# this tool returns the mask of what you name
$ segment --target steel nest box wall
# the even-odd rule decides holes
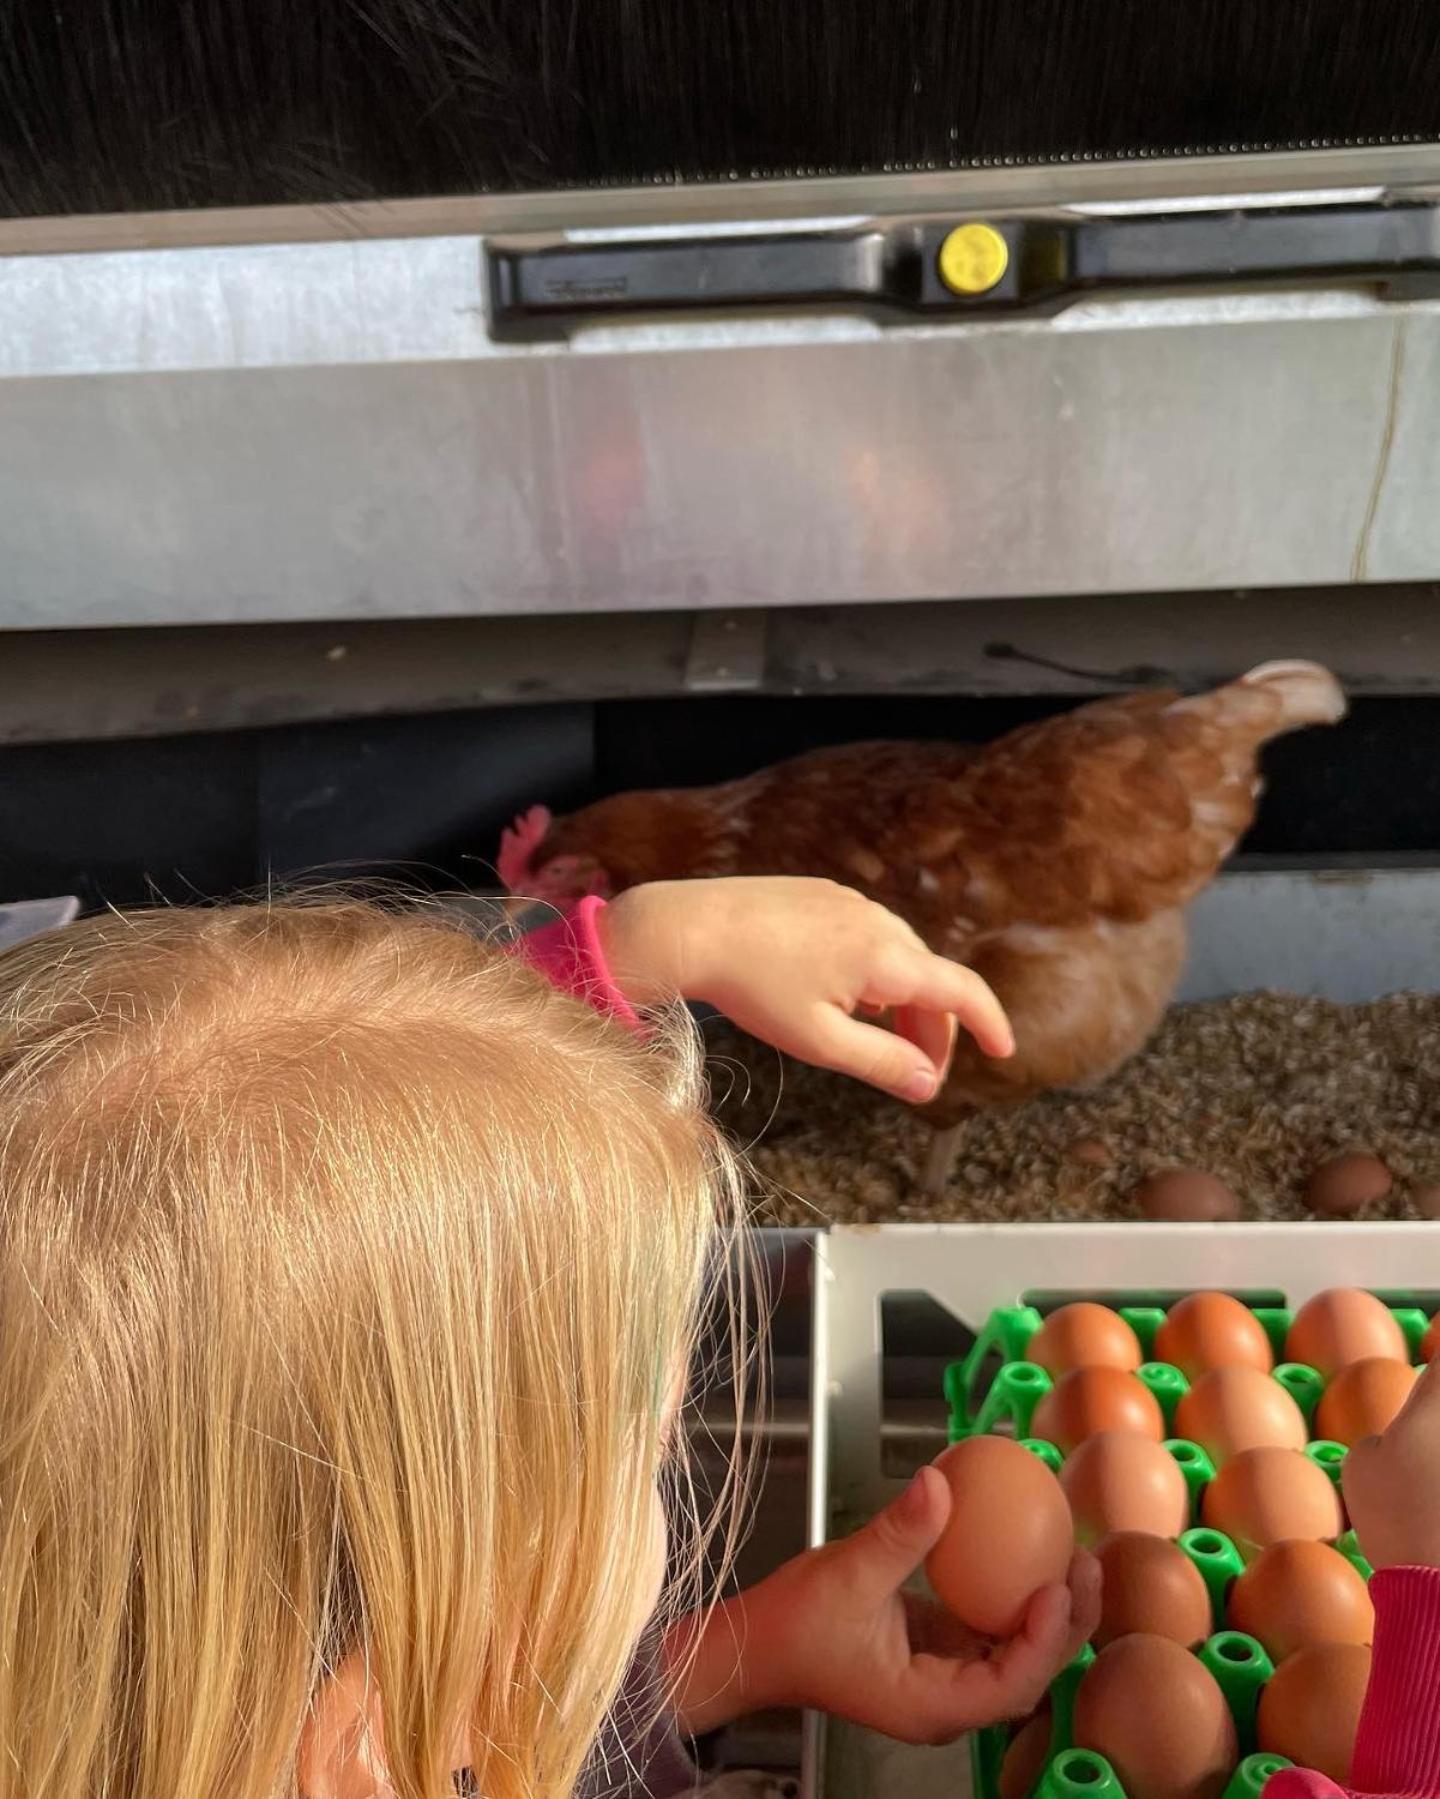
[[[1440,421],[1428,400],[1440,372],[1440,302],[1425,296],[1440,265],[1439,150],[1397,148],[357,206],[0,223],[0,629],[674,611],[1413,581],[1440,578]]]

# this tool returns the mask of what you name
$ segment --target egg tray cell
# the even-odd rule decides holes
[[[1052,1385],[1049,1374],[1023,1357],[1044,1317],[1035,1307],[1025,1304],[993,1310],[969,1354],[945,1369],[950,1442],[989,1432],[1012,1434],[1057,1472],[1063,1459],[1057,1446],[1028,1435],[1035,1410]],[[1228,1785],[1223,1799],[1257,1799],[1270,1776],[1286,1764],[1283,1758],[1255,1751],[1255,1721],[1260,1694],[1274,1668],[1264,1648],[1252,1638],[1224,1628],[1226,1592],[1245,1564],[1234,1544],[1220,1532],[1197,1525],[1177,1540],[1202,1575],[1210,1595],[1216,1632],[1197,1653],[1217,1681],[1233,1714],[1243,1757]],[[1103,1756],[1071,1745],[1071,1722],[1075,1692],[1095,1653],[1088,1646],[1051,1687],[1051,1753],[1033,1799],[1125,1799],[1124,1788]],[[971,1741],[975,1799],[999,1799],[1000,1770],[1010,1738],[1005,1727],[977,1732]],[[1165,1445],[1183,1471],[1190,1490],[1192,1519],[1199,1520],[1203,1490],[1216,1471],[1201,1446],[1173,1437]],[[1189,1384],[1181,1370],[1169,1364],[1147,1360],[1137,1375],[1157,1398],[1168,1425]],[[1294,1396],[1309,1424],[1326,1384],[1318,1371],[1302,1364],[1278,1362],[1273,1375]],[[1134,1329],[1146,1356],[1152,1353],[1165,1306],[1115,1303],[1112,1307]],[[1388,1301],[1415,1359],[1431,1318],[1421,1307]],[[1250,1306],[1266,1330],[1276,1357],[1281,1357],[1293,1314],[1287,1307]],[[1340,1444],[1314,1439],[1305,1450],[1338,1484],[1347,1450]],[[1367,1580],[1372,1572],[1350,1531],[1335,1546]]]

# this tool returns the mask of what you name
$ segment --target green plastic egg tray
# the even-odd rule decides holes
[[[1029,1343],[1044,1321],[1038,1308],[1024,1303],[994,1309],[967,1356],[947,1366],[944,1379],[951,1442],[998,1429],[1027,1437],[1034,1411],[1054,1383],[1046,1371],[1025,1359]],[[1324,1379],[1314,1368],[1281,1360],[1294,1313],[1287,1307],[1255,1304],[1249,1308],[1265,1329],[1277,1360],[1273,1376],[1289,1389],[1309,1422],[1324,1390]],[[1155,1394],[1168,1425],[1189,1384],[1180,1370],[1166,1363],[1146,1359],[1137,1376]],[[1167,1313],[1164,1305],[1101,1299],[1133,1328],[1145,1357],[1153,1355],[1156,1337]],[[1414,1361],[1431,1318],[1419,1306],[1392,1302],[1389,1307],[1402,1329]],[[999,1357],[999,1364],[987,1388],[981,1391],[984,1375]]]
[[[1190,1490],[1192,1525],[1177,1541],[1205,1579],[1217,1632],[1196,1652],[1217,1681],[1234,1717],[1242,1757],[1223,1799],[1257,1799],[1270,1776],[1287,1764],[1282,1758],[1256,1751],[1255,1724],[1260,1692],[1274,1670],[1265,1649],[1252,1638],[1225,1628],[1225,1602],[1230,1584],[1244,1566],[1239,1552],[1226,1536],[1198,1523],[1203,1490],[1216,1471],[1201,1446],[1173,1437],[1164,1444],[1183,1471]],[[994,1310],[965,1358],[946,1367],[944,1385],[951,1443],[993,1431],[1013,1436],[1057,1472],[1063,1459],[1057,1446],[1029,1435],[1034,1412],[1053,1383],[1047,1372],[1023,1358],[1044,1317],[1035,1306],[1022,1303]],[[1126,1799],[1122,1785],[1104,1757],[1072,1745],[1074,1695],[1095,1653],[1088,1646],[1051,1687],[1051,1754],[1033,1799]],[[1309,1424],[1325,1386],[1316,1369],[1280,1360],[1293,1315],[1284,1305],[1249,1305],[1266,1330],[1278,1361],[1273,1376],[1292,1393]],[[999,1799],[999,1772],[1011,1737],[1005,1726],[977,1732],[971,1741],[975,1799]],[[1132,1326],[1148,1358],[1167,1308],[1154,1300],[1076,1295],[1108,1305]],[[1171,1365],[1147,1359],[1137,1375],[1157,1398],[1168,1427],[1189,1384],[1182,1371]],[[1422,1307],[1387,1298],[1415,1358],[1431,1318]],[[1347,1450],[1339,1444],[1316,1439],[1305,1451],[1338,1483]],[[1372,1572],[1351,1532],[1335,1545],[1367,1580]],[[1056,1295],[1054,1309],[1068,1301]]]

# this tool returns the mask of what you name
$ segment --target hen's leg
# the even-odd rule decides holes
[[[935,1133],[930,1146],[922,1179],[922,1191],[927,1198],[938,1198],[948,1186],[956,1161],[965,1126],[963,1121]]]

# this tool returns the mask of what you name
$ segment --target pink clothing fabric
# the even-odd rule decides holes
[[[592,897],[581,901],[575,908],[523,938],[517,948],[532,967],[556,987],[584,1001],[632,1029],[639,1028],[638,1016],[617,986],[606,963],[597,922],[605,901]]]
[[[1263,1799],[1347,1799],[1348,1795],[1394,1799],[1436,1799],[1440,1794],[1440,1570],[1423,1566],[1383,1569],[1373,1576],[1370,1588],[1376,1614],[1372,1668],[1348,1783],[1344,1788],[1321,1774],[1301,1769],[1281,1770],[1266,1785]]]

